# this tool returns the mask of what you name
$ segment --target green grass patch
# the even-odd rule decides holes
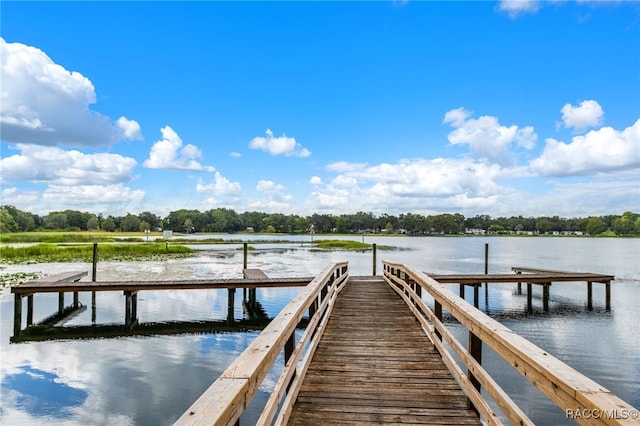
[[[319,240],[314,242],[315,247],[323,249],[330,249],[353,250],[367,250],[372,248],[371,244],[350,240]]]
[[[3,263],[9,263],[13,264],[24,263],[76,262],[92,262],[93,256],[93,247],[89,245],[75,245],[61,246],[53,244],[37,244],[32,246],[20,247],[0,247],[0,258]],[[163,244],[103,244],[98,247],[98,260],[132,261],[139,260],[161,260],[170,257],[186,257],[192,254],[193,250],[183,245],[169,244],[168,248]]]
[[[80,243],[130,241],[140,242],[145,241],[146,235],[141,233],[118,233],[99,231],[81,231],[75,232],[53,231],[44,231],[40,232],[0,233],[0,242],[8,244],[15,243],[50,243],[54,244],[67,242],[71,243],[75,242]],[[162,235],[156,232],[149,235],[150,239]]]

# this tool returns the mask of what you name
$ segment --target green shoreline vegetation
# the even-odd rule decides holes
[[[62,245],[42,243],[21,247],[0,246],[0,258],[2,263],[9,264],[34,263],[73,262],[93,262],[93,245],[85,244]],[[131,261],[152,260],[186,257],[192,255],[193,250],[183,245],[177,244],[152,243],[146,244],[109,244],[100,244],[98,255],[99,260]]]
[[[91,238],[103,238],[105,242],[112,238],[114,233],[130,233],[136,241],[162,238],[162,230],[171,230],[179,235],[220,233],[231,234],[250,233],[276,235],[359,235],[363,234],[388,235],[398,234],[415,236],[442,235],[520,235],[625,236],[640,236],[640,213],[626,211],[620,215],[611,214],[599,216],[564,218],[553,216],[525,217],[521,216],[497,217],[482,215],[467,217],[459,213],[444,213],[425,215],[408,212],[397,215],[382,214],[377,216],[369,212],[336,215],[314,213],[309,216],[251,211],[239,213],[227,208],[216,208],[204,212],[194,209],[182,209],[171,212],[164,218],[147,211],[123,216],[104,215],[72,210],[50,212],[43,216],[20,210],[12,205],[0,206],[0,232],[4,242],[8,242],[4,236],[13,233],[36,232],[45,234],[49,231],[85,231],[98,234]]]

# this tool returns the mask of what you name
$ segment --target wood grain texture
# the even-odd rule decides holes
[[[474,411],[468,409],[467,400],[418,322],[395,292],[380,277],[358,278],[351,277],[337,300],[333,312],[304,379],[289,421],[293,425],[324,424],[420,424],[479,425],[480,421]]]

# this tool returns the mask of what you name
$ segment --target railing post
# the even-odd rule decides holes
[[[92,282],[95,282],[97,278],[97,270],[98,248],[98,243],[94,243],[93,245],[92,278]],[[92,305],[92,322],[95,323],[96,319],[96,293],[95,289],[92,293],[91,301]]]
[[[377,244],[375,243],[372,244],[373,258],[373,276],[375,276],[377,271],[376,269],[377,259]]]
[[[468,341],[469,351],[470,355],[480,364],[482,363],[482,340],[469,330],[469,337]],[[468,371],[468,377],[472,385],[480,392],[481,388],[480,382],[479,382],[469,369]],[[469,407],[475,409],[475,408],[468,398]]]
[[[443,317],[442,312],[442,305],[438,301],[434,301],[434,313],[437,319],[441,322]],[[435,333],[438,339],[442,341],[442,334],[436,329],[435,328]]]
[[[489,250],[489,244],[485,242],[485,264],[484,271],[485,275],[488,275]],[[489,297],[488,295],[489,283],[485,281],[485,305],[488,306],[488,301]],[[474,303],[476,308],[477,308],[479,304],[478,299],[478,293],[479,289],[476,287],[474,290]]]
[[[295,329],[287,341],[284,346],[284,364],[286,365],[289,360],[294,352],[295,348]],[[287,384],[286,391],[288,392],[291,385],[296,377],[296,372],[294,371],[288,385]]]

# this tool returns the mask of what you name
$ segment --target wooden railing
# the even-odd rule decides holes
[[[499,416],[479,392],[482,387],[512,424],[529,425],[534,424],[481,365],[483,343],[487,345],[566,413],[599,413],[598,417],[592,414],[575,420],[585,424],[639,424],[637,419],[624,413],[637,413],[636,409],[611,393],[611,392],[483,313],[426,274],[406,265],[383,261],[384,278],[400,295],[413,311],[472,404],[487,424],[503,424]],[[469,331],[468,347],[458,341],[442,323],[443,307]],[[433,311],[424,303],[421,296],[424,289],[434,300]],[[466,374],[443,342],[445,341],[467,370]]]
[[[286,423],[306,370],[328,320],[336,297],[348,278],[348,264],[344,262],[329,266],[314,279],[281,311],[249,346],[193,404],[177,421],[175,425],[234,425],[239,423],[240,416],[249,404],[281,352],[284,351],[284,367],[280,377],[257,423],[261,425],[272,424],[275,418],[278,424]],[[296,327],[308,310],[309,322],[297,345],[295,339]]]

